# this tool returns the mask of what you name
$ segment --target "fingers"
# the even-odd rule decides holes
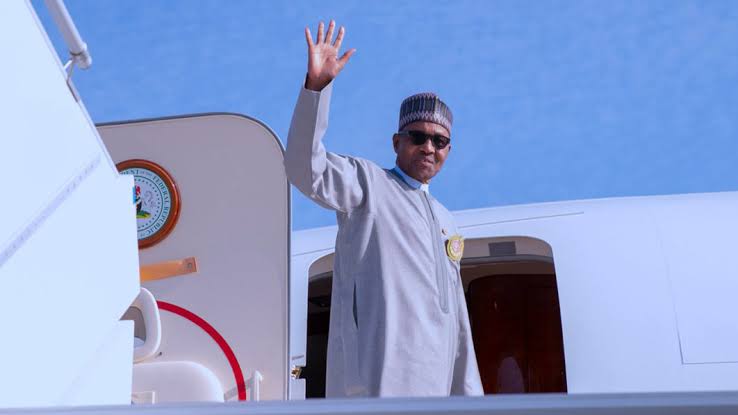
[[[340,50],[341,45],[345,34],[345,29],[342,25],[339,30],[334,45],[337,51]]]
[[[324,34],[324,23],[321,21],[319,24],[318,28],[318,32],[317,39],[316,43],[322,43],[324,38],[323,36]]]
[[[336,24],[334,20],[330,20],[327,32],[324,36],[324,23],[321,21],[318,26],[317,40],[313,41],[311,33],[308,26],[305,29],[305,33],[309,48],[313,47],[317,44],[325,43],[330,45],[332,42],[336,49],[340,49],[345,33],[345,29],[343,26],[339,28],[337,36],[333,43],[333,39]]]
[[[334,20],[330,20],[328,29],[324,42],[330,45],[332,41],[332,39],[334,32],[335,26],[335,22]]]
[[[344,53],[338,61],[341,68],[343,68],[350,58],[356,51],[356,49],[350,49],[350,50]]]
[[[311,33],[309,27],[306,27],[305,30],[305,35],[308,46],[308,50],[312,50],[314,46]]]

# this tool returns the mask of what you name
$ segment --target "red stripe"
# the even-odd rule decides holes
[[[195,324],[205,331],[218,345],[226,356],[235,377],[238,394],[238,400],[242,401],[246,401],[246,390],[244,378],[242,371],[235,354],[232,349],[222,335],[212,326],[206,321],[191,311],[170,303],[162,301],[157,301],[159,309],[171,312],[187,319]]]

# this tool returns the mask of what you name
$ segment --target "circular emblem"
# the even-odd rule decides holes
[[[139,248],[141,249],[149,247],[163,240],[173,229],[178,219],[180,202],[178,190],[174,181],[169,173],[157,164],[146,160],[134,159],[121,162],[116,165],[121,174],[129,174],[134,176],[134,199],[136,207],[136,212]]]
[[[459,235],[454,235],[449,238],[446,242],[447,254],[449,258],[453,261],[460,261],[463,256],[464,244],[463,238]]]

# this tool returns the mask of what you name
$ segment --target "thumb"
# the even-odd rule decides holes
[[[339,63],[341,67],[342,67],[347,63],[350,58],[356,51],[356,49],[350,49],[343,54],[339,60]]]

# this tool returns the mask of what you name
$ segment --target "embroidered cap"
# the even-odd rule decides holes
[[[403,100],[400,110],[399,126],[398,131],[402,131],[404,127],[413,122],[420,121],[426,121],[438,124],[450,131],[453,120],[453,116],[451,111],[445,103],[434,93],[427,92],[413,95]]]

